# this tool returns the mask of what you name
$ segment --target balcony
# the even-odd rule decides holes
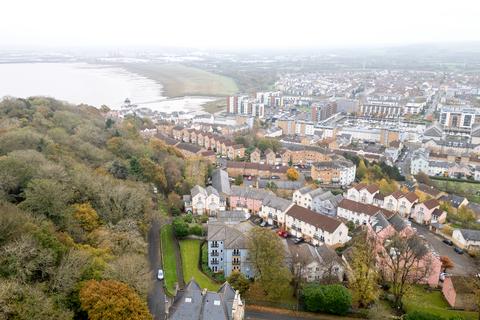
[[[219,264],[218,263],[218,260],[212,260],[211,259],[210,264],[215,265]]]
[[[233,259],[232,261],[232,265],[240,265],[241,264],[241,260],[239,259]]]
[[[238,252],[234,251],[232,252],[232,256],[240,256],[241,254],[241,253],[239,250]]]
[[[209,254],[212,256],[219,256],[219,252],[213,252],[213,251]]]
[[[315,239],[319,241],[324,242],[325,240],[323,236],[316,234],[312,237]]]

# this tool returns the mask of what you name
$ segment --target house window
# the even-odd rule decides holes
[[[216,241],[212,241],[212,243],[211,247],[216,248],[218,248],[218,242]]]

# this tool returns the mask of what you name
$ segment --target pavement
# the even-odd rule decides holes
[[[433,233],[425,226],[412,223],[412,227],[417,228],[417,235],[423,235],[427,241],[440,256],[448,256],[453,262],[455,266],[451,269],[448,269],[447,272],[454,275],[469,275],[475,272],[476,267],[474,259],[470,257],[467,253],[462,254],[458,254],[453,250],[454,246],[450,246],[444,243],[443,242],[444,238],[438,235]]]
[[[159,281],[156,277],[158,269],[162,267],[162,264],[160,250],[160,234],[159,234],[161,223],[159,219],[153,219],[148,235],[148,255],[151,271],[152,269],[152,284],[151,291],[148,293],[147,300],[148,307],[155,320],[161,320],[165,319],[165,302],[166,298],[163,285],[163,281]]]

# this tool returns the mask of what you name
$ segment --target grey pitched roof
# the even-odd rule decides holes
[[[480,241],[480,230],[462,229],[460,229],[460,231],[463,237],[467,240],[476,241]]]
[[[443,196],[438,200],[443,201],[450,202],[451,205],[455,208],[459,208],[461,204],[465,201],[466,198],[452,194],[448,194]]]
[[[274,208],[278,210],[284,211],[288,209],[292,203],[290,200],[284,199],[274,195],[269,195],[271,196],[268,196],[263,200],[262,205]]]
[[[437,123],[431,126],[424,131],[424,136],[435,137],[442,137],[443,133],[443,131],[439,124]]]
[[[225,170],[219,169],[217,169],[212,172],[212,185],[219,193],[224,194],[230,194],[231,192],[230,184],[228,174]]]
[[[377,212],[371,219],[371,225],[375,232],[377,232],[386,228],[390,225],[390,224],[383,214],[381,212]]]
[[[400,232],[405,229],[408,225],[406,221],[397,214],[395,214],[388,220],[393,227],[397,232]]]
[[[224,248],[229,249],[247,249],[247,233],[252,227],[253,229],[253,224],[249,221],[242,222],[235,224],[229,224],[216,221],[209,221],[207,231],[207,241],[224,241]]]
[[[217,190],[213,187],[212,186],[208,186],[206,189],[207,194],[209,195],[213,194],[217,196],[219,196],[219,194]]]
[[[233,303],[236,294],[234,290],[227,282],[223,284],[217,292],[209,291],[204,292],[196,282],[192,279],[183,290],[180,290],[175,298],[170,311],[170,315],[169,319],[174,320],[231,320]]]
[[[304,194],[308,193],[313,190],[313,188],[309,186],[306,186],[298,190],[296,190],[302,194]]]
[[[263,200],[265,198],[270,195],[274,195],[274,193],[268,190],[264,190],[253,188],[237,186],[231,186],[231,195],[234,196],[259,200]]]
[[[198,185],[195,185],[191,190],[191,196],[194,197],[199,194],[203,194],[203,195],[207,196],[207,191],[202,187]]]

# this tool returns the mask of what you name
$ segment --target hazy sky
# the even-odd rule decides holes
[[[0,46],[37,45],[60,46],[135,45],[222,47],[283,47],[306,46],[347,46],[428,42],[480,41],[480,0],[309,0],[274,1],[260,0],[139,0],[132,1],[114,0],[1,0],[0,5]]]

